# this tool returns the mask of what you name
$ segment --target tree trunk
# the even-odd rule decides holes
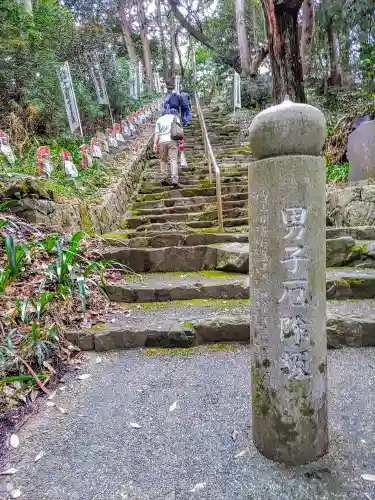
[[[161,11],[161,0],[157,0],[156,5],[156,17],[160,32],[160,36],[162,55],[163,74],[164,82],[168,77],[168,67],[167,48],[165,38],[163,23]]]
[[[138,0],[137,6],[138,8],[138,19],[140,30],[140,35],[142,43],[143,48],[144,62],[147,80],[149,89],[153,89],[153,77],[151,59],[151,53],[150,48],[149,41],[147,37],[147,32],[145,20],[145,15],[144,11],[143,0]]]
[[[128,18],[126,11],[127,6],[126,4],[126,0],[120,0],[119,8],[119,12],[123,34],[125,39],[125,43],[130,60],[134,63],[136,63],[137,59],[136,51],[134,42],[132,36],[132,31],[131,24]]]
[[[299,47],[298,26],[298,16],[303,0],[278,0],[277,4],[272,0],[262,0],[262,4],[267,24],[269,50],[272,70],[274,98],[278,104],[283,101],[287,95],[293,102],[305,102],[305,96],[303,84],[302,67]]]
[[[303,72],[303,77],[305,81],[309,76],[311,71],[310,48],[313,36],[315,25],[315,12],[313,0],[304,0],[302,7],[302,23],[301,36],[300,47],[302,64]]]
[[[238,42],[241,64],[242,73],[246,76],[249,76],[251,69],[251,58],[250,53],[248,36],[247,29],[245,23],[245,15],[244,0],[236,0],[236,21]]]
[[[180,69],[180,73],[183,80],[184,77],[184,69],[181,52],[178,42],[178,35],[179,31],[177,29],[175,32],[175,46],[178,57]]]
[[[170,63],[171,71],[171,77],[174,78],[175,76],[175,66],[176,46],[176,41],[175,34],[176,36],[175,21],[173,14],[171,17],[171,29],[170,33],[171,45],[171,59]]]
[[[332,17],[329,17],[327,25],[327,38],[329,50],[330,62],[330,75],[328,81],[328,86],[341,87],[341,70],[338,58],[337,38],[333,26],[333,22]]]

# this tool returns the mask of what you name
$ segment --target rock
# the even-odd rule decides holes
[[[345,265],[349,260],[350,253],[355,245],[354,239],[350,237],[342,237],[334,239],[326,239],[326,263],[327,267],[333,267]]]
[[[341,185],[334,185],[328,186],[327,190],[326,205],[327,215],[332,225],[337,227],[348,226],[371,226],[375,225],[375,181],[370,180]]]
[[[327,327],[328,347],[334,347],[346,346],[353,347],[358,347],[375,346],[375,323],[373,317],[366,317],[362,315],[359,317],[353,314],[352,316],[348,315],[344,318],[340,317],[328,317],[327,322]]]
[[[201,320],[195,325],[195,329],[198,344],[217,342],[248,342],[250,338],[249,318],[242,316],[234,316],[226,317],[222,316],[220,317],[205,320]]]
[[[95,329],[94,338],[94,347],[96,351],[106,351],[116,349],[139,347],[143,347],[146,342],[146,332],[141,329],[137,330],[138,329],[127,330],[125,325],[123,326],[116,326],[108,325],[102,327],[99,333]]]
[[[375,177],[375,143],[374,139],[375,135],[375,120],[360,124],[362,125],[348,136],[347,156],[350,162],[349,177],[348,175],[349,181],[353,181],[366,180]]]
[[[94,337],[93,333],[89,332],[76,332],[70,331],[65,334],[66,339],[71,343],[78,346],[82,350],[87,351],[94,350],[95,346],[94,345]]]

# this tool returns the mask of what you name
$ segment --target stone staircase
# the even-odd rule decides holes
[[[252,159],[249,146],[238,141],[239,131],[215,111],[205,108],[204,112],[211,140],[222,174],[222,192],[225,233],[218,234],[215,188],[208,180],[208,170],[198,121],[195,115],[190,127],[186,129],[185,148],[188,166],[180,172],[181,190],[161,186],[159,164],[157,157],[150,160],[128,216],[121,228],[104,237],[114,246],[104,257],[116,259],[140,274],[106,286],[110,299],[123,305],[123,313],[116,315],[110,323],[75,336],[74,340],[84,349],[105,350],[138,346],[161,347],[186,347],[203,343],[244,342],[249,340],[247,199],[248,183],[247,176],[248,166]],[[375,227],[357,228],[327,228],[327,326],[329,346],[375,346]]]

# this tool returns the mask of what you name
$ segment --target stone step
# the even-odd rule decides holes
[[[212,222],[217,221],[217,208],[206,205],[206,211],[194,212],[191,211],[183,213],[168,213],[156,215],[134,216],[126,219],[126,227],[131,229],[140,228],[140,226],[162,223],[166,223],[176,221],[185,221],[189,223],[191,222],[198,221],[202,222],[205,221]],[[239,208],[231,208],[229,209],[223,210],[223,217],[226,219],[241,218],[246,218],[248,210]],[[206,227],[204,226],[194,226],[197,227]]]
[[[236,242],[216,244],[191,246],[148,248],[116,248],[105,253],[103,258],[117,260],[126,265],[136,272],[198,271],[215,269],[227,272],[247,273],[249,260],[249,244],[237,241]],[[375,248],[375,242],[368,242],[363,245],[349,237],[333,239],[326,239],[326,259],[327,267],[335,267],[348,266],[371,269],[375,269],[375,252],[371,249]]]
[[[208,204],[216,203],[216,195],[208,196],[196,196],[187,198],[161,197],[157,196],[154,199],[152,194],[150,195],[136,196],[135,199],[141,200],[132,204],[132,208],[136,210],[142,208],[156,208],[178,206],[190,206],[205,202]],[[223,202],[228,201],[240,201],[247,200],[248,196],[247,192],[242,192],[240,193],[229,193],[222,195]]]
[[[207,188],[216,185],[216,178],[213,174],[212,177],[211,182],[208,180],[208,173],[201,178],[194,176],[185,177],[179,175],[179,185],[184,188],[186,187]],[[139,192],[142,193],[146,193],[159,192],[154,189],[160,187],[160,191],[171,190],[173,186],[163,186],[161,182],[164,176],[160,173],[153,176],[153,180],[147,180],[148,174],[146,174],[145,181],[140,185]],[[241,175],[221,176],[221,184],[237,184],[243,182],[247,184],[247,174]]]
[[[150,273],[126,277],[123,282],[118,282],[106,285],[106,291],[111,301],[120,302],[152,302],[182,300],[201,299],[243,299],[249,297],[249,293],[248,278],[242,274],[236,274],[224,273],[220,271],[208,271],[199,273]]]
[[[216,197],[209,197],[212,198],[210,202],[199,203],[194,205],[178,205],[173,207],[169,207],[153,208],[145,209],[145,208],[133,211],[133,215],[157,215],[179,213],[183,213],[200,212],[204,210],[213,209],[216,207]],[[243,208],[247,206],[247,200],[240,200],[236,201],[223,201],[223,211],[230,209],[235,208]]]
[[[188,347],[206,343],[249,342],[250,334],[249,301],[245,299],[222,300],[216,299],[191,300],[124,305],[124,312],[116,315],[111,322],[94,327],[86,331],[67,333],[67,339],[78,345],[81,349],[103,351],[136,347]],[[354,347],[375,346],[375,300],[349,301],[327,301],[327,331],[329,347],[337,347],[345,345]]]
[[[241,176],[243,175],[247,176],[248,171],[249,163],[243,163],[237,164],[230,163],[226,164],[218,164],[221,172],[221,176],[239,175]],[[179,176],[184,177],[190,178],[191,177],[195,179],[198,178],[206,178],[208,175],[208,166],[195,166],[191,165],[186,168],[179,168]],[[161,173],[159,163],[157,166],[145,169],[144,177],[151,179],[155,178],[159,179],[162,175]]]
[[[157,187],[144,190],[144,193],[141,189],[135,199],[137,201],[144,201],[161,198],[175,198],[203,196],[216,196],[216,187],[188,187],[181,189],[175,189],[177,188],[166,186],[168,187]],[[248,190],[247,181],[242,184],[227,184],[223,185],[221,190],[223,194],[234,193],[246,193]],[[169,195],[173,193],[173,196]]]
[[[170,273],[143,273],[139,275],[130,275],[120,282],[113,283],[106,286],[106,291],[111,301],[120,302],[151,302],[199,299],[241,299],[249,297],[249,280],[247,275],[235,273],[224,273],[220,271],[205,271],[193,273],[184,273],[180,272]],[[375,269],[363,270],[347,268],[335,269],[329,268],[326,274],[326,288],[327,298],[339,300],[348,299],[370,299],[375,298]]]
[[[130,248],[160,248],[174,246],[180,247],[185,246],[210,245],[215,243],[234,242],[238,242],[243,243],[248,241],[248,234],[228,233],[223,234],[215,233],[194,233],[193,231],[186,233],[167,231],[169,232],[149,232],[145,235],[138,232],[125,232],[127,233],[117,232],[109,233],[102,236],[109,244],[119,246]]]
[[[219,244],[193,246],[150,248],[113,248],[103,253],[104,259],[113,259],[127,266],[136,273],[145,272],[170,272],[179,271],[183,272],[190,271],[212,270],[215,269],[227,272],[233,272],[248,273],[248,244],[236,242]]]
[[[140,225],[136,228],[136,231],[143,232],[155,231],[159,230],[170,230],[174,231],[183,230],[187,228],[217,228],[217,219],[215,213],[215,218],[211,219],[203,219],[208,214],[203,213],[201,214],[195,214],[195,216],[200,215],[203,220],[168,221],[159,223],[146,224]],[[223,220],[224,228],[236,227],[237,226],[242,226],[247,223],[248,219],[246,215],[246,217],[242,217],[230,218]],[[184,214],[175,214],[181,216]]]

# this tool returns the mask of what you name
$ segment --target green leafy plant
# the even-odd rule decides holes
[[[23,265],[26,260],[29,259],[29,253],[27,247],[24,245],[17,245],[12,235],[6,235],[5,239],[5,243],[6,253],[8,260],[8,267],[11,277],[15,277],[19,275],[21,271]]]
[[[5,292],[5,290],[10,280],[10,271],[6,269],[1,268],[0,271],[0,294]]]
[[[51,328],[44,328],[40,326],[34,321],[31,325],[31,331],[24,334],[24,335],[20,344],[20,353],[23,359],[36,359],[39,368],[43,368],[43,362],[54,354],[59,343],[59,338],[56,332]]]
[[[30,323],[30,317],[28,311],[29,302],[29,298],[26,298],[22,300],[18,299],[16,301],[16,318],[19,318],[22,322],[23,323],[27,325]]]
[[[50,292],[44,292],[40,293],[36,300],[33,304],[35,309],[37,322],[40,322],[42,314],[43,315],[44,314],[49,303],[53,301],[55,294]]]
[[[53,253],[56,247],[56,243],[59,239],[60,237],[58,233],[53,233],[55,234],[50,234],[46,235],[44,239],[41,243],[42,248],[49,254]]]

